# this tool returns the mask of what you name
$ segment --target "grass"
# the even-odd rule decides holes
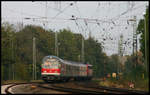
[[[102,80],[100,79],[98,79],[94,78],[93,77],[92,82],[98,83]]]
[[[30,82],[43,82],[43,80],[30,80]]]
[[[123,79],[119,79],[107,78],[105,81],[101,81],[100,80],[99,85],[112,87],[123,88],[132,89],[130,88],[129,87],[128,83],[130,82],[128,78],[128,80],[121,78]],[[149,79],[148,78],[146,79],[139,79],[135,81],[134,80],[134,85],[135,85],[133,89],[136,90],[149,91]]]
[[[142,90],[149,91],[149,79],[147,78],[148,79],[138,80],[135,82],[136,89],[141,89]]]
[[[28,81],[24,80],[6,80],[8,81],[1,80],[1,85],[6,84],[15,83],[19,83],[32,82],[43,82],[43,80],[32,80]]]
[[[28,81],[22,80],[5,80],[7,81],[1,80],[1,85],[5,84],[16,83],[21,83],[26,82]]]

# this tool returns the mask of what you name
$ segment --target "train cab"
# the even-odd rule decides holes
[[[60,73],[60,66],[61,68],[60,59],[58,57],[54,56],[46,56],[45,58],[44,56],[41,66],[42,67],[41,70],[42,79],[45,80],[43,79],[48,80],[53,80],[57,78],[58,75],[59,77]]]
[[[41,65],[41,75],[42,79],[46,82],[53,81],[69,81],[70,79],[79,80],[88,80],[86,79],[90,80],[92,77],[92,73],[93,73],[92,69],[92,65],[88,64],[84,64],[80,62],[75,62],[64,60],[61,59],[61,58],[54,56],[50,55],[52,56],[48,56],[44,57]]]

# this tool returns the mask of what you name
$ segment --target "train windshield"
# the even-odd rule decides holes
[[[45,68],[54,69],[58,69],[60,66],[59,61],[57,59],[53,58],[47,58],[44,60],[43,61],[42,67]]]

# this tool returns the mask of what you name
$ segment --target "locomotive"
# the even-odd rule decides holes
[[[53,81],[69,81],[71,79],[78,80],[76,81],[81,80],[91,80],[93,71],[92,69],[92,65],[88,64],[86,64],[79,62],[75,62],[64,60],[56,56],[51,55],[49,56],[45,56],[43,59],[41,66],[41,75],[42,79],[46,82]]]

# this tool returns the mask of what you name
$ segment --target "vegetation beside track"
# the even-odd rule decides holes
[[[43,82],[43,80],[29,80],[31,81],[23,80],[7,80],[5,81],[1,81],[1,85],[14,83],[21,83],[34,82]]]
[[[148,86],[149,82],[149,80],[150,79],[146,78],[142,80],[137,80],[132,82],[134,84],[134,88],[130,88],[129,85],[129,83],[131,83],[131,80],[129,79],[122,79],[124,78],[120,79],[110,78],[106,78],[106,80],[105,81],[101,79],[95,79],[91,81],[101,86],[114,87],[119,88],[123,88],[133,90],[150,91],[149,90],[149,84]]]

